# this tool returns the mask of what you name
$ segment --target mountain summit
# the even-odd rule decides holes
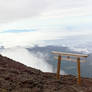
[[[90,78],[81,78],[81,85],[77,85],[76,83],[77,79],[75,76],[69,75],[64,75],[60,76],[60,80],[57,80],[56,78],[56,74],[52,73],[48,73],[42,72],[39,70],[29,67],[25,66],[25,65],[10,59],[6,57],[0,55],[0,92],[92,92],[92,79]],[[31,61],[29,62],[34,62],[32,61]]]

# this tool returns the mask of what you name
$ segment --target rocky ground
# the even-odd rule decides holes
[[[30,67],[28,67],[22,64],[12,60],[6,57],[4,57],[0,55],[0,92],[92,92],[92,79],[90,78],[81,78],[81,85],[77,85],[76,83],[77,79],[75,76],[69,75],[60,76],[60,80],[57,80],[56,78],[56,74],[50,73],[46,73],[39,71],[41,70],[34,69]]]

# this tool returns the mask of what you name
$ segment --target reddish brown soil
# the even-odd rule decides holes
[[[70,75],[60,76],[60,80],[57,80],[56,78],[56,74],[50,73],[44,73],[39,70],[31,68],[32,67],[28,67],[22,64],[12,60],[6,57],[4,57],[0,55],[0,92],[92,92],[92,79],[90,78],[81,78],[81,85],[77,85],[76,82],[77,80],[75,76]]]

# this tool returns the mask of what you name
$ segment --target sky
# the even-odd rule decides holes
[[[26,45],[38,44],[39,41],[45,40],[64,39],[64,37],[78,35],[92,34],[91,30],[92,28],[91,23],[92,25],[92,11],[91,13],[92,7],[92,0],[0,0],[0,44],[5,46],[8,47],[19,45],[25,46]]]
[[[28,47],[36,45],[49,43],[60,44],[60,47],[63,43],[64,42],[67,46],[69,45],[70,47],[74,46],[79,48],[80,46],[83,50],[84,51],[88,51],[89,46],[90,48],[92,47],[91,43],[92,43],[92,18],[92,0],[0,0],[0,46],[4,46],[5,48],[2,52],[2,54],[11,58],[15,60],[21,61],[25,64],[31,66],[35,68],[42,69],[42,71],[46,71],[47,68],[48,67],[49,67],[47,71],[53,72],[51,66],[47,64],[43,57],[39,59],[31,53],[29,53],[26,49],[18,47]],[[81,49],[77,49],[77,51],[81,51]],[[30,62],[30,60],[34,61],[35,62]],[[55,41],[53,43],[53,40],[57,40]],[[46,43],[45,43],[42,41],[46,41]],[[46,67],[42,67],[45,65]],[[74,48],[73,48],[74,50],[76,49]],[[91,51],[92,53],[92,48]],[[40,61],[40,66],[39,64]]]

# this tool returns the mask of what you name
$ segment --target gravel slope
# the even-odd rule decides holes
[[[92,79],[90,78],[81,78],[81,84],[80,86],[76,84],[77,79],[76,78],[75,76],[69,75],[60,76],[60,80],[57,80],[56,78],[56,74],[52,73],[44,73],[39,70],[31,68],[32,67],[28,67],[18,62],[12,60],[6,57],[4,57],[0,55],[0,92],[92,92]]]

